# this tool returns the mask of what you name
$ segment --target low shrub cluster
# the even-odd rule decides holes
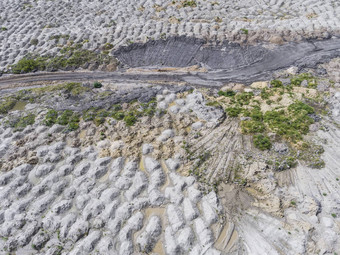
[[[5,98],[1,103],[0,101],[0,114],[7,114],[15,105],[17,101],[17,100],[11,97],[7,97],[9,98]]]
[[[35,115],[30,113],[30,114],[25,115],[23,116],[12,118],[8,120],[5,122],[5,126],[8,126],[14,128],[14,131],[21,131],[27,127],[27,126],[32,125],[35,123],[35,119],[36,117]]]
[[[62,112],[59,113],[53,109],[48,111],[46,115],[44,120],[44,124],[48,126],[52,126],[55,124],[64,125],[62,126],[67,126],[67,130],[72,131],[76,130],[79,128],[79,124],[80,118],[79,114],[74,112],[70,110],[66,110]]]
[[[261,150],[268,150],[270,149],[272,145],[269,137],[261,134],[257,135],[254,135],[253,140],[255,147]]]
[[[315,77],[309,73],[304,73],[300,74],[291,78],[291,85],[300,86],[305,79],[307,82],[307,87],[310,88],[315,88],[317,87],[317,83]]]
[[[108,64],[115,59],[107,54],[99,53],[90,50],[82,49],[82,44],[75,44],[75,45],[62,48],[58,55],[53,56],[49,55],[44,56],[29,54],[20,60],[19,59],[18,63],[11,66],[11,72],[15,74],[27,73],[31,72],[42,71],[73,70],[82,67],[87,67],[91,63],[95,63],[98,65],[104,64]]]

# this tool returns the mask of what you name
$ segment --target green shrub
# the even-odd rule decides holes
[[[70,122],[68,125],[68,130],[71,131],[77,130],[79,127],[79,122]]]
[[[127,126],[133,126],[137,121],[137,117],[134,115],[132,114],[134,113],[130,113],[124,117],[124,120]]]
[[[112,49],[114,47],[113,44],[109,43],[106,43],[103,47],[103,49],[107,51],[108,50]]]
[[[248,35],[249,31],[248,29],[243,28],[239,30],[244,34]]]
[[[258,121],[262,121],[263,119],[263,115],[260,109],[259,108],[255,108],[250,112],[250,116],[253,120]]]
[[[211,101],[205,104],[207,105],[205,106],[218,107],[220,106],[220,103],[216,101]]]
[[[232,117],[236,117],[242,112],[242,108],[234,107],[230,107],[226,109],[226,111],[228,115],[228,116]]]
[[[237,92],[235,92],[231,90],[226,90],[228,91],[219,91],[218,94],[220,96],[231,97],[237,94],[235,93]]]
[[[87,91],[89,91],[89,88],[82,86],[82,84],[77,82],[72,82],[65,84],[64,87],[66,93],[70,93],[71,95],[76,96],[82,94]]]
[[[103,85],[99,82],[94,82],[93,87],[96,88],[101,88]]]
[[[33,114],[29,114],[27,115],[22,117],[18,119],[19,120],[15,122],[13,126],[14,127],[16,131],[23,130],[26,126],[31,125],[33,125],[35,122],[35,117],[37,117]]]
[[[54,56],[48,55],[42,56],[29,54],[22,59],[16,64],[12,66],[12,72],[17,74],[30,72],[38,70],[42,71],[46,70],[51,71],[64,70],[75,69],[81,67],[90,63],[103,64],[108,64],[114,62],[114,58],[102,53],[98,53],[93,51],[82,49],[82,44],[76,44],[71,46],[65,47],[60,50],[59,54]],[[34,44],[37,41],[33,41]]]
[[[273,80],[269,83],[271,84],[273,88],[278,88],[283,87],[283,83],[279,80]]]
[[[111,108],[113,111],[117,111],[122,110],[122,106],[120,104],[116,104],[111,107]]]
[[[0,114],[7,114],[15,105],[17,101],[16,99],[9,97],[10,98],[6,98],[3,102],[0,103]]]
[[[264,115],[264,122],[268,124],[269,128],[275,132],[279,135],[283,136],[293,142],[295,142],[302,139],[302,135],[308,133],[310,124],[314,123],[313,119],[308,116],[308,114],[314,112],[313,108],[300,102],[298,102],[293,104],[288,107],[288,114],[283,110],[275,111],[277,110],[267,111]]]
[[[256,133],[260,133],[264,131],[265,129],[265,127],[263,123],[259,121],[249,120],[244,120],[246,121],[241,121],[241,127],[242,133],[247,134]]]
[[[184,6],[182,7],[197,7],[197,5],[196,1],[192,0],[188,1],[184,1],[182,5]]]
[[[300,86],[303,81],[306,80],[309,88],[315,88],[317,87],[317,83],[315,77],[314,77],[309,73],[303,73],[293,77],[291,79],[291,84],[296,86]]]
[[[242,92],[244,93],[240,93],[236,95],[236,100],[241,106],[244,105],[248,105],[251,99],[253,98],[254,94],[251,92]]]
[[[36,39],[32,39],[30,42],[30,44],[35,45],[37,45],[39,43],[38,39],[34,38]]]
[[[95,108],[91,108],[83,112],[83,120],[86,121],[93,121],[95,119],[97,112]]]
[[[67,125],[70,121],[71,123],[71,119],[73,115],[73,111],[69,110],[66,110],[58,117],[57,122],[58,124],[63,125]]]
[[[288,106],[288,111],[292,112],[294,114],[301,114],[305,115],[306,114],[310,114],[314,113],[314,108],[300,101],[298,101]]]
[[[117,120],[121,120],[124,119],[125,115],[124,112],[120,111],[115,113],[114,113],[112,117]]]
[[[19,59],[18,63],[12,66],[12,72],[15,74],[26,73],[36,71],[38,70],[40,65],[39,64],[37,61],[33,59],[24,58],[20,60]]]
[[[48,126],[53,126],[57,121],[58,116],[58,112],[52,109],[48,111],[45,117],[44,124]]]
[[[268,137],[264,135],[260,134],[258,135],[254,135],[253,141],[256,148],[260,149],[261,150],[268,150],[270,149],[272,145],[269,137]]]

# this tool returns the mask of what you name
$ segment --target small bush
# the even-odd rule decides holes
[[[220,107],[220,103],[216,101],[211,101],[207,103],[206,102],[206,106],[216,107]]]
[[[250,113],[250,117],[255,121],[262,121],[263,119],[263,115],[260,109],[258,108],[253,109]]]
[[[80,95],[89,90],[90,89],[81,85],[83,84],[75,82],[71,82],[66,84],[65,83],[64,88],[66,93],[70,93],[71,95],[76,96]]]
[[[71,131],[77,130],[79,127],[79,122],[73,121],[75,122],[70,122],[68,125],[68,130]]]
[[[113,111],[117,111],[122,110],[122,106],[120,104],[116,104],[111,107],[111,108]]]
[[[197,7],[197,5],[196,1],[190,0],[192,1],[184,1],[183,3],[183,7]]]
[[[49,110],[45,117],[44,124],[48,126],[53,126],[57,121],[58,116],[58,112],[54,110]]]
[[[103,85],[99,82],[94,82],[93,87],[96,88],[101,88]]]
[[[273,88],[278,88],[283,87],[283,83],[279,80],[273,80],[269,83],[271,84]]]
[[[240,115],[239,114],[242,112],[242,108],[232,107],[230,107],[226,109],[226,111],[228,115],[228,116],[232,117],[236,117]]]
[[[33,114],[29,114],[20,118],[16,121],[13,123],[12,127],[14,127],[16,131],[18,131],[23,130],[26,126],[31,125],[33,125],[35,122],[35,117],[37,117]]]
[[[242,106],[243,105],[248,105],[251,99],[253,98],[254,94],[251,92],[242,92],[244,93],[240,93],[236,95],[236,99],[238,103]]]
[[[86,121],[92,121],[94,120],[96,116],[96,112],[97,112],[95,108],[91,108],[83,112],[83,120]]]
[[[127,126],[133,126],[137,121],[137,117],[131,113],[130,113],[124,117],[124,120]]]
[[[261,150],[268,150],[270,149],[272,145],[270,140],[269,137],[268,137],[264,135],[260,134],[258,135],[254,135],[253,141],[256,148],[260,149]]]
[[[303,73],[293,77],[291,79],[291,84],[296,86],[300,86],[303,81],[306,80],[309,88],[315,88],[317,87],[317,83],[315,77],[314,77],[309,73]]]
[[[239,30],[244,34],[248,35],[249,31],[248,29],[243,28]]]
[[[15,74],[26,73],[36,71],[39,69],[39,64],[36,60],[32,59],[24,58],[20,60],[19,59],[18,63],[12,66],[12,72]]]
[[[263,123],[259,121],[250,120],[246,120],[241,122],[241,127],[242,133],[246,134],[259,133],[263,132],[265,129],[265,127]]]
[[[120,111],[115,113],[114,113],[112,117],[117,120],[123,120],[125,116],[124,112]]]
[[[300,101],[298,101],[294,103],[290,105],[289,104],[288,110],[294,114],[310,114],[314,113],[314,108]]]
[[[34,40],[33,38],[30,42],[31,45],[37,45],[39,42],[39,40],[35,38]]]
[[[231,97],[237,94],[235,93],[237,92],[235,92],[231,90],[226,90],[228,91],[219,91],[218,94],[220,96]]]
[[[58,124],[66,126],[64,125],[67,125],[70,121],[71,123],[71,119],[73,115],[73,111],[69,110],[66,110],[58,117],[57,122]]]
[[[13,98],[7,98],[2,102],[0,104],[0,114],[7,114],[15,105],[17,101]]]
[[[112,49],[114,47],[113,44],[109,43],[107,43],[103,46],[103,50],[107,50],[105,51]]]

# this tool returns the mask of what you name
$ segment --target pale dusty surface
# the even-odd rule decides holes
[[[340,6],[339,1],[333,0],[318,1],[314,0],[283,1],[273,0],[258,1],[254,0],[246,1],[231,0],[227,1],[207,1],[199,0],[196,7],[184,6],[185,1],[160,1],[156,0],[140,1],[109,1],[105,0],[101,1],[53,1],[31,0],[23,2],[19,0],[0,0],[0,7],[1,11],[0,23],[0,43],[0,70],[17,61],[29,52],[37,52],[41,54],[54,54],[69,41],[84,42],[84,49],[98,49],[106,43],[112,43],[115,49],[123,45],[127,45],[133,42],[145,42],[151,39],[157,39],[183,35],[211,40],[245,42],[256,42],[260,40],[280,44],[285,41],[300,40],[304,37],[311,38],[328,38],[332,34],[338,34],[340,25]],[[31,43],[31,39],[38,39],[37,46]],[[59,39],[50,39],[54,36],[59,36]]]
[[[340,139],[339,129],[328,123],[328,131],[319,130],[315,137],[317,143],[324,143],[326,168],[320,170],[307,168],[300,164],[298,168],[275,174],[261,162],[247,163],[242,176],[249,178],[250,186],[241,191],[235,181],[231,168],[238,157],[248,150],[254,150],[249,138],[239,134],[237,121],[230,119],[223,120],[222,112],[217,108],[205,106],[204,95],[198,91],[187,94],[176,94],[169,90],[164,90],[156,96],[159,109],[166,109],[169,113],[160,119],[154,118],[151,122],[159,126],[154,130],[147,130],[146,120],[142,120],[144,129],[139,135],[134,128],[128,129],[120,122],[110,122],[107,139],[90,142],[99,132],[93,124],[81,124],[81,130],[67,135],[62,132],[63,127],[55,125],[50,128],[36,124],[20,132],[1,128],[0,156],[5,160],[3,167],[8,169],[0,175],[0,195],[2,203],[0,209],[1,249],[17,250],[17,254],[55,254],[60,251],[64,254],[129,254],[141,252],[154,252],[159,254],[331,254],[339,249],[339,215],[338,196],[340,169],[338,160]],[[229,174],[228,184],[223,184],[219,189],[219,198],[214,191],[207,192],[195,178],[187,176],[186,152],[181,148],[187,136],[194,145],[192,149],[198,153],[214,149],[213,164],[207,166],[207,179],[212,181],[220,176]],[[37,105],[26,105],[25,109],[38,113],[45,114]]]

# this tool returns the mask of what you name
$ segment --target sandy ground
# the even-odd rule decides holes
[[[184,35],[211,40],[245,42],[254,43],[260,40],[280,44],[285,41],[300,40],[304,38],[328,38],[333,34],[338,34],[340,25],[340,3],[334,0],[316,1],[312,0],[284,1],[279,0],[221,1],[158,1],[154,0],[146,1],[111,1],[105,0],[97,1],[41,1],[0,0],[1,13],[0,20],[0,69],[17,61],[29,52],[37,52],[41,54],[53,54],[70,41],[83,42],[85,49],[98,49],[106,43],[111,43],[115,49],[123,45],[128,45],[134,42],[145,42],[151,39],[158,39],[173,36]]]

